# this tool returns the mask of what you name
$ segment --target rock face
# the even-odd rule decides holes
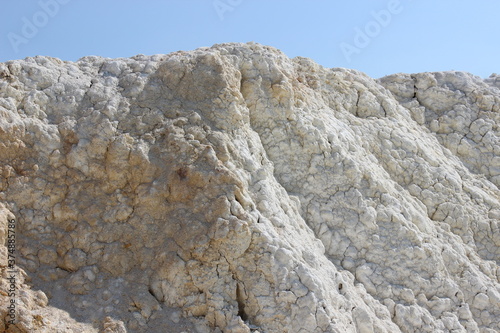
[[[1,248],[0,331],[13,332],[480,332],[500,332],[500,77],[493,75],[486,80],[461,72],[398,74],[375,80],[355,70],[326,69],[305,58],[289,59],[278,50],[255,44],[224,44],[188,52],[120,59],[85,57],[74,63],[47,57],[37,57],[0,64],[0,235],[5,246]],[[16,220],[16,323],[9,322],[8,225]]]

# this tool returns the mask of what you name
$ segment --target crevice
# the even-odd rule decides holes
[[[412,75],[411,77],[413,81],[413,87],[414,91],[413,98],[418,100],[417,95],[418,90],[417,85],[417,79],[416,77]]]
[[[247,321],[248,320],[248,316],[246,312],[245,311],[245,304],[244,302],[245,300],[243,291],[242,291],[239,283],[237,283],[236,288],[236,298],[238,305],[238,315],[243,321]]]
[[[361,94],[360,90],[359,92],[358,90],[357,92],[356,109],[354,115],[357,117],[359,117],[359,112],[358,114],[359,109],[359,105]]]
[[[239,203],[241,207],[244,207],[244,205],[239,196],[239,194],[238,196],[235,192],[235,201]]]
[[[158,295],[155,295],[154,291],[153,291],[151,286],[148,287],[148,292],[160,303],[164,302],[163,301],[162,299],[158,299],[160,298],[156,296]]]
[[[57,266],[55,267],[69,273],[73,273],[74,271],[70,269],[60,266]]]

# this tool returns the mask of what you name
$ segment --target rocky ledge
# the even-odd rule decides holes
[[[72,63],[44,56],[0,63],[0,264],[3,277],[0,283],[0,332],[293,332],[472,332],[491,333],[500,331],[500,76],[483,79],[464,72],[397,74],[375,80],[358,71],[337,68],[327,69],[305,58],[290,59],[274,48],[251,43],[217,45],[188,52],[117,59],[89,56]]]

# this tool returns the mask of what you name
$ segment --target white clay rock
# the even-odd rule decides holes
[[[290,59],[274,48],[251,43],[217,45],[188,52],[117,59],[86,57],[72,63],[45,56],[0,63],[0,237],[6,246],[9,220],[16,220],[16,324],[9,324],[7,246],[0,249],[2,277],[0,289],[0,331],[13,332],[287,332],[291,333],[350,332],[500,332],[500,79],[496,74],[485,80],[463,72],[396,74],[375,80],[355,70],[324,68],[305,57]]]

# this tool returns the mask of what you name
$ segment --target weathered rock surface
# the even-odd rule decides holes
[[[496,74],[485,80],[462,72],[395,74],[376,81],[355,70],[326,69],[305,58],[289,59],[276,49],[254,44],[225,44],[188,52],[120,59],[85,57],[74,63],[41,56],[0,64],[0,235],[6,245],[8,219],[16,219],[17,302],[15,325],[9,325],[7,247],[1,249],[0,330],[11,332],[500,332],[500,79]]]

